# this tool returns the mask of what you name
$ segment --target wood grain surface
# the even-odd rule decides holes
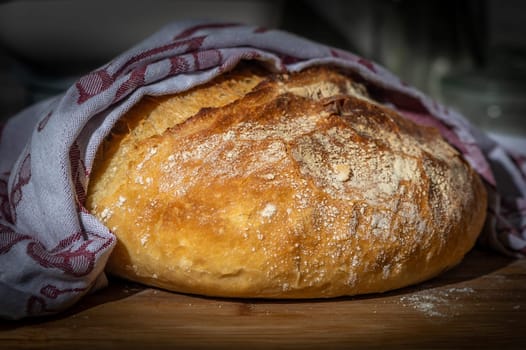
[[[462,348],[485,349],[526,349],[526,260],[514,260],[478,249],[471,252],[459,266],[437,278],[424,284],[384,294],[326,300],[292,301],[240,300],[208,298],[173,293],[112,279],[109,287],[87,297],[65,314],[46,318],[0,323],[0,349],[264,349],[291,349],[394,348],[457,349]]]

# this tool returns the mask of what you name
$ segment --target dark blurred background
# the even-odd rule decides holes
[[[0,120],[5,119],[31,103],[63,91],[79,76],[99,66],[171,21],[192,18],[206,18],[241,22],[284,29],[333,46],[349,50],[382,64],[406,81],[441,101],[454,106],[481,127],[503,137],[526,139],[526,2],[518,0],[433,0],[427,1],[405,0],[379,0],[369,1],[347,0],[277,0],[273,1],[207,0],[168,1],[108,0],[26,0],[0,1]]]

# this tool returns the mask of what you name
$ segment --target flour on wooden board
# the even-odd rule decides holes
[[[476,293],[474,289],[470,287],[465,287],[463,288],[452,288],[441,290],[432,289],[419,291],[412,294],[400,297],[400,301],[404,307],[409,307],[424,314],[425,316],[432,317],[440,317],[457,316],[462,313],[462,304],[458,302],[461,299]]]

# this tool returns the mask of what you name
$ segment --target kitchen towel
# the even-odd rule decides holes
[[[379,65],[352,53],[313,42],[286,32],[241,24],[188,21],[171,24],[103,66],[82,77],[63,94],[29,107],[0,126],[0,317],[13,319],[57,313],[68,308],[89,292],[105,285],[104,267],[116,240],[112,232],[83,208],[91,166],[98,146],[118,119],[145,95],[162,95],[180,92],[206,82],[232,68],[241,60],[257,60],[273,71],[297,71],[312,65],[333,64],[359,75],[385,103],[417,123],[437,126],[447,140],[458,149],[486,182],[490,196],[487,222],[480,241],[505,254],[520,257],[526,253],[526,157],[505,149],[469,123],[460,114],[440,104],[408,85]]]

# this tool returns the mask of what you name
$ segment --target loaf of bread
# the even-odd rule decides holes
[[[146,284],[180,292],[212,296],[274,298],[318,298],[388,291],[429,279],[459,263],[473,246],[485,220],[486,194],[482,181],[457,151],[444,141],[436,129],[417,125],[372,98],[366,87],[339,69],[327,66],[312,67],[298,73],[284,74],[272,73],[254,64],[241,65],[206,84],[177,95],[145,98],[120,119],[100,148],[91,174],[86,208],[117,235],[118,241],[107,266],[109,273]]]

